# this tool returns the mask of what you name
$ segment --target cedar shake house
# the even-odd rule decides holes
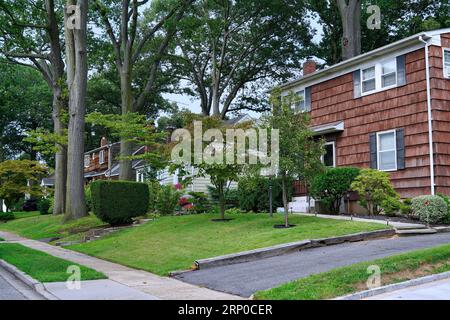
[[[84,178],[86,184],[95,180],[102,179],[111,179],[116,180],[118,179],[120,166],[118,158],[120,151],[120,142],[113,143],[109,143],[107,139],[103,137],[100,142],[100,146],[97,148],[84,153]],[[132,165],[134,173],[136,172],[136,168],[144,161],[141,160],[133,160]],[[132,155],[140,154],[144,152],[145,147],[141,146],[136,148]]]
[[[376,169],[389,172],[394,186],[403,199],[420,195],[442,193],[450,195],[450,29],[442,29],[418,34],[374,50],[321,70],[316,70],[315,62],[309,59],[305,62],[303,78],[281,85],[282,97],[292,93],[301,97],[300,101],[293,106],[297,111],[310,113],[313,129],[316,135],[325,137],[326,143],[326,153],[322,159],[327,166],[351,166]],[[297,183],[293,202],[294,210],[304,210],[305,190]]]

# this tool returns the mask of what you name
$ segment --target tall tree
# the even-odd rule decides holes
[[[61,36],[62,14],[57,13],[63,10],[61,4],[57,7],[54,0],[46,0],[30,1],[26,0],[8,1],[0,0],[0,53],[11,63],[23,65],[36,69],[41,73],[51,89],[53,94],[52,112],[55,134],[62,135],[66,126],[62,120],[62,113],[67,103],[63,93],[64,89],[64,69],[62,41]],[[54,215],[64,212],[65,202],[67,169],[66,164],[66,156],[67,152],[64,145],[58,145],[55,159],[55,176]]]
[[[129,0],[117,1],[94,0],[93,3],[99,17],[98,24],[107,35],[112,46],[114,61],[120,80],[122,114],[138,111],[145,103],[149,95],[154,89],[156,77],[160,67],[161,60],[169,45],[176,31],[176,25],[182,18],[185,11],[195,0],[152,1],[150,11],[145,19],[143,19],[143,12],[148,1]],[[135,64],[141,59],[150,59],[151,63],[145,84],[140,92],[133,95],[133,75]],[[125,157],[120,160],[120,169],[119,178],[123,180],[133,180],[131,161],[125,158],[132,154],[132,143],[121,138],[121,155]],[[155,52],[149,52],[145,50],[151,41],[157,39],[159,44]],[[161,7],[167,9],[168,13],[159,16],[158,11]],[[167,32],[161,32],[164,26]]]
[[[88,0],[67,0],[67,5],[65,13],[65,37],[66,53],[67,75],[67,83],[69,95],[69,124],[68,128],[67,165],[67,171],[68,175],[67,180],[66,208],[64,218],[65,221],[80,218],[87,215],[87,211],[84,194],[84,169],[83,165],[84,145],[85,111],[87,84],[87,73],[88,69],[87,60],[87,22]]]
[[[342,48],[342,59],[346,60],[361,54],[361,0],[337,0],[337,4],[339,11],[341,19],[342,25],[342,40],[341,44]]]
[[[38,71],[19,65],[5,63],[5,61],[0,60],[0,161],[21,157],[33,160],[38,160],[43,159],[49,164],[53,163],[53,158],[37,152],[32,144],[23,140],[27,135],[27,131],[39,128],[45,128],[49,130],[53,127],[52,123],[51,112],[52,96],[47,84]]]
[[[263,127],[279,130],[279,157],[278,176],[280,177],[282,185],[282,194],[285,218],[285,228],[289,227],[288,214],[288,184],[294,179],[299,179],[309,185],[313,177],[323,169],[323,165],[320,159],[323,152],[323,141],[315,139],[310,128],[310,121],[308,113],[296,113],[292,107],[297,98],[292,94],[282,100],[278,89],[272,93],[271,100],[273,107],[272,113],[263,119]]]
[[[244,109],[259,111],[270,110],[268,104],[264,102],[265,94],[260,88],[269,86],[278,81],[285,81],[301,68],[301,61],[306,55],[303,47],[309,44],[311,38],[303,0],[282,0],[278,1],[266,0],[203,0],[196,3],[180,25],[180,29],[175,42],[177,46],[176,54],[171,57],[175,71],[183,82],[187,82],[186,91],[200,100],[203,115],[211,115],[225,118],[226,114]]]

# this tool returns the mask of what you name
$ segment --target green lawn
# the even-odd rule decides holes
[[[27,212],[25,211],[22,211],[18,212],[13,212],[15,219],[27,218],[35,216],[39,216],[40,214],[40,212],[38,211],[31,211]]]
[[[149,271],[162,275],[166,275],[171,271],[191,268],[195,260],[206,258],[300,240],[336,236],[360,232],[384,229],[386,226],[379,224],[365,223],[294,215],[290,218],[290,222],[298,226],[288,229],[274,229],[273,225],[282,223],[284,217],[278,214],[272,219],[265,214],[251,214],[233,215],[234,220],[227,222],[210,222],[211,218],[218,216],[208,214],[197,215],[162,217],[139,227],[119,231],[99,240],[82,244],[70,246],[69,248],[77,251],[132,267]]]
[[[81,275],[81,280],[85,280],[106,279],[105,275],[89,268],[49,255],[43,252],[28,248],[19,244],[3,243],[0,246],[0,258],[13,265],[33,278],[41,282],[53,282],[66,281],[70,275],[67,272],[67,268],[72,265],[76,265],[80,267]]]
[[[0,241],[4,241],[4,239],[0,237]]]
[[[272,289],[257,292],[254,299],[285,300],[307,300],[328,299],[367,289],[366,282],[368,278],[367,268],[371,265],[379,265],[381,272],[381,277],[382,285],[385,285],[408,280],[419,277],[443,272],[450,271],[450,244],[429,249],[425,249],[389,257],[367,262],[360,263],[332,270],[327,272],[309,276],[280,286]]]
[[[67,237],[81,233],[91,228],[97,227],[104,224],[93,215],[64,224],[61,223],[62,217],[63,216],[43,215],[36,216],[9,221],[6,223],[0,225],[0,230],[12,232],[24,237],[33,239],[37,239],[57,237]]]

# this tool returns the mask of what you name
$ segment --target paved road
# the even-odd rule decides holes
[[[178,275],[178,279],[194,284],[225,292],[248,297],[256,291],[271,288],[287,282],[313,274],[327,271],[334,268],[384,257],[417,249],[432,247],[442,244],[450,243],[450,233],[440,233],[440,234],[365,241],[311,249],[256,261],[196,271]]]
[[[450,279],[447,279],[438,281],[399,290],[388,293],[375,296],[369,298],[366,300],[450,300]]]
[[[44,298],[38,294],[8,272],[0,267],[0,300],[41,300]]]

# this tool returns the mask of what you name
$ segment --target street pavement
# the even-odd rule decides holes
[[[44,299],[28,287],[19,280],[17,279],[4,269],[0,267],[0,300],[39,300]]]
[[[255,291],[267,289],[310,275],[328,271],[335,268],[364,261],[368,261],[418,249],[427,248],[450,243],[450,233],[437,233],[439,234],[383,239],[343,244],[306,250],[250,262],[218,267],[190,272],[178,275],[176,278],[189,283],[208,288],[245,297],[251,296]]]
[[[417,286],[407,288],[367,298],[367,300],[450,300],[450,279],[446,279],[438,281],[429,283]]]

